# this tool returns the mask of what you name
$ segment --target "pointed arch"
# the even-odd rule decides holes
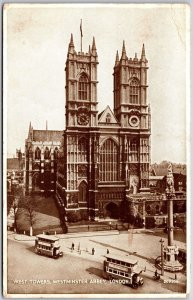
[[[54,152],[54,159],[58,159],[59,155],[59,152],[58,147],[55,147]]]
[[[85,180],[84,180],[80,182],[78,189],[79,193],[78,191],[78,200],[79,204],[81,202],[87,202],[88,200],[88,186]]]
[[[89,94],[89,87],[88,78],[87,74],[83,72],[83,73],[80,74],[78,85],[78,96],[79,100],[88,100]]]
[[[111,123],[111,117],[110,113],[107,113],[106,118],[106,123]]]
[[[139,80],[137,78],[133,77],[130,81],[129,86],[129,91],[130,103],[135,104],[139,104],[139,99],[140,91]]]
[[[39,191],[40,189],[41,180],[40,173],[39,172],[35,172],[32,177],[32,182],[33,190],[35,191]]]
[[[50,152],[48,147],[46,147],[44,153],[44,159],[49,159],[50,157]]]
[[[36,147],[35,154],[35,159],[40,159],[41,157],[41,151],[39,147]]]
[[[114,181],[118,181],[118,146],[116,142],[111,138],[108,138],[108,139],[104,141],[100,148],[100,181],[110,182]]]

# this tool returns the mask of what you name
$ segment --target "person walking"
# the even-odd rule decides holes
[[[95,251],[94,247],[93,249],[92,247],[92,255],[94,255]]]
[[[74,250],[74,243],[72,243],[71,250]]]

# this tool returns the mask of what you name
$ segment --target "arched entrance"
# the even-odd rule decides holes
[[[106,209],[106,213],[108,217],[114,219],[118,219],[119,217],[119,209],[118,205],[113,202],[111,202],[107,204]]]

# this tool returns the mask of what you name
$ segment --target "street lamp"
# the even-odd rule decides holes
[[[163,254],[164,246],[164,241],[161,237],[161,240],[159,241],[161,244],[161,274],[163,277],[164,273],[164,252]]]

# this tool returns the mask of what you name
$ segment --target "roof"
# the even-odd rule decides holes
[[[53,241],[57,241],[60,239],[58,237],[50,235],[40,234],[35,237],[49,240]]]
[[[151,173],[153,173],[157,176],[163,176],[167,175],[168,171],[168,164],[169,164],[168,162],[164,162],[164,163],[157,164],[155,163],[151,165]],[[172,164],[172,172],[175,173],[186,175],[186,165],[184,164]]]
[[[134,265],[138,263],[138,261],[136,259],[128,257],[129,256],[117,255],[113,254],[104,255],[106,256],[104,257],[109,258],[122,261],[127,263],[132,264]]]
[[[114,115],[114,114],[108,104],[107,106],[98,116],[98,122],[101,123],[106,123],[107,125],[112,124],[118,124],[118,122],[115,116]],[[108,114],[110,117],[110,119],[108,123],[107,124],[106,118]]]
[[[61,141],[63,133],[63,131],[49,130],[33,130],[33,141],[39,142],[52,141]]]

